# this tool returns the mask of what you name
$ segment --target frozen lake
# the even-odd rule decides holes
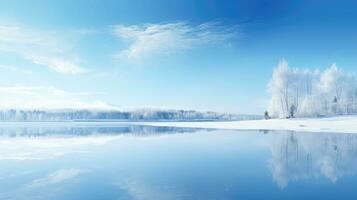
[[[339,133],[303,133],[288,131],[240,131],[138,126],[115,123],[101,124],[87,123],[5,123],[0,128],[0,199],[32,200],[33,199],[70,200],[165,199],[279,199],[350,199],[357,198],[357,134]]]

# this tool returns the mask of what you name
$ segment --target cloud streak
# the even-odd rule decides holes
[[[88,70],[80,66],[74,61],[70,57],[65,46],[66,41],[61,41],[56,33],[47,31],[43,31],[32,28],[19,25],[14,25],[0,24],[0,51],[12,53],[18,55],[24,59],[32,62],[32,63],[44,66],[61,74],[78,74],[88,72]]]
[[[105,103],[101,101],[89,101],[86,99],[92,95],[90,93],[78,92],[73,92],[67,91],[53,87],[33,86],[14,86],[10,87],[0,87],[0,109],[7,109],[11,108],[16,109],[64,109],[68,108],[85,109],[113,109],[114,107]]]
[[[34,55],[30,56],[26,56],[26,58],[30,60],[34,63],[39,65],[46,66],[59,73],[64,74],[77,74],[89,72],[89,70],[83,68],[78,65],[77,64],[67,60],[55,57],[39,56]]]
[[[185,22],[175,22],[177,23],[155,24],[133,25],[129,26],[121,25],[114,26],[114,32],[116,36],[122,40],[129,42],[129,46],[125,49],[119,52],[117,56],[129,59],[135,59],[159,53],[168,54],[178,50],[191,49],[202,45],[213,44],[218,44],[231,39],[237,36],[237,26],[229,27],[216,22],[210,22],[197,25],[193,25]]]
[[[33,74],[33,71],[29,70],[22,69],[14,66],[4,65],[0,65],[0,70],[10,71],[16,73],[24,74],[29,75]]]

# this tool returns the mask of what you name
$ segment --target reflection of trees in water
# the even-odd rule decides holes
[[[126,126],[106,127],[81,127],[71,126],[59,127],[40,127],[36,126],[22,127],[0,127],[0,136],[7,137],[41,137],[62,136],[66,136],[70,137],[77,136],[100,135],[121,135],[128,134],[136,136],[148,136],[165,134],[188,133],[192,133],[197,131],[199,129],[186,128],[164,127],[143,126],[135,125],[130,125]]]
[[[334,183],[342,176],[356,174],[357,170],[357,135],[353,134],[311,133],[301,133],[299,134],[291,132],[289,133],[284,133],[270,134],[271,140],[269,143],[272,156],[271,160],[269,160],[269,165],[274,181],[282,188],[286,187],[290,181],[294,181],[305,180],[322,177],[326,177]]]

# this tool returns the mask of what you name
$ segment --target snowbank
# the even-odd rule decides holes
[[[178,127],[195,128],[207,128],[222,129],[245,130],[291,130],[305,132],[324,132],[347,133],[357,133],[357,116],[338,116],[340,117],[320,118],[306,118],[284,119],[258,120],[237,121],[219,122],[142,122],[134,123],[139,125],[158,126]]]

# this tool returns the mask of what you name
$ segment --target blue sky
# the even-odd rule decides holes
[[[305,68],[326,68],[334,62],[345,71],[355,71],[357,46],[356,3],[352,1],[307,1],[261,0],[219,1],[209,0],[205,1],[165,0],[150,1],[146,0],[109,1],[67,0],[36,0],[30,1],[2,0],[0,6],[0,107],[46,108],[77,107],[105,108],[118,107],[124,109],[147,108],[161,108],[206,110],[237,113],[262,113],[266,106],[269,98],[267,87],[273,69],[281,58],[286,58],[291,66]]]

